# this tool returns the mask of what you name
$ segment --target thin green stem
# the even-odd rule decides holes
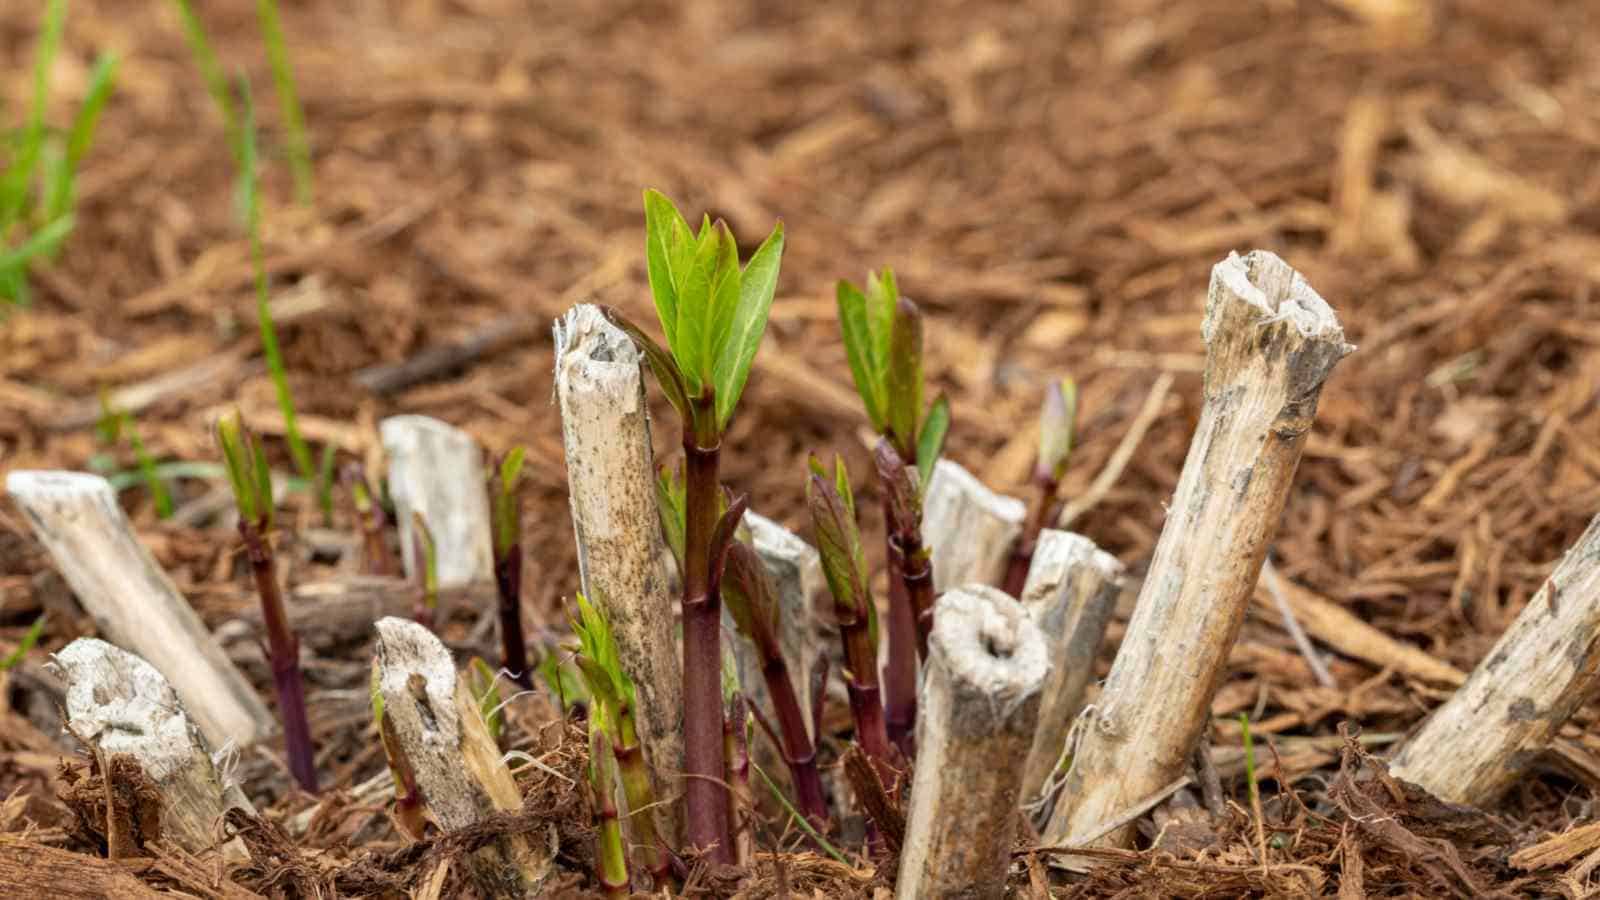
[[[286,129],[288,157],[295,184],[296,199],[302,206],[310,206],[313,201],[313,178],[309,147],[302,108],[297,93],[292,65],[289,57],[278,8],[277,0],[258,0],[258,14],[273,76],[274,83]]]

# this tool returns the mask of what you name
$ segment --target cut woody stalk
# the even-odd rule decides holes
[[[532,689],[521,617],[520,592],[522,572],[520,487],[525,448],[517,446],[495,465],[488,485],[494,538],[494,568],[497,587],[502,643],[502,664],[523,689]]]
[[[276,576],[270,536],[273,514],[271,478],[264,453],[235,411],[221,417],[215,429],[224,457],[225,466],[238,509],[238,528],[253,574],[261,604],[268,641],[269,657],[284,733],[289,769],[304,791],[317,792],[317,781],[298,656],[299,641],[290,628]]]
[[[1106,825],[1179,778],[1210,718],[1210,707],[1286,500],[1301,450],[1311,427],[1322,385],[1337,362],[1352,350],[1333,311],[1291,267],[1270,252],[1255,251],[1244,257],[1232,254],[1213,269],[1202,332],[1207,346],[1204,408],[1124,642],[1075,753],[1058,806],[1044,833],[1047,843],[1076,846],[1105,831],[1105,844],[1130,846],[1134,832],[1132,823],[1106,831]]]
[[[628,809],[630,826],[635,843],[640,846],[657,890],[666,885],[671,871],[667,845],[659,836],[653,811],[655,794],[640,746],[637,724],[637,699],[634,685],[622,667],[615,635],[601,607],[579,593],[576,598],[578,614],[572,621],[572,630],[580,641],[575,663],[591,698],[591,725],[598,719],[604,726],[607,751],[614,755]]]
[[[807,482],[807,502],[816,533],[816,543],[834,602],[834,615],[841,632],[847,669],[843,672],[856,729],[856,741],[874,764],[884,785],[894,784],[893,748],[888,739],[878,677],[878,630],[876,608],[868,587],[866,564],[848,474],[841,458],[836,457],[832,479],[814,456],[809,459],[810,473]]]
[[[1027,524],[1012,550],[1003,589],[1014,597],[1020,597],[1028,579],[1030,565],[1045,527],[1054,517],[1060,483],[1065,474],[1072,449],[1076,443],[1077,389],[1074,379],[1065,378],[1052,383],[1047,387],[1040,417],[1040,439],[1037,459],[1032,479],[1037,491],[1037,496]]]
[[[1600,676],[1600,518],[1595,517],[1558,566],[1466,681],[1401,749],[1389,766],[1392,775],[1419,785],[1437,797],[1455,803],[1486,806],[1527,775],[1530,767],[1580,705],[1593,698]]]
[[[606,315],[635,341],[681,420],[686,464],[684,558],[682,574],[684,756],[687,838],[692,845],[708,850],[714,862],[730,862],[733,856],[727,810],[721,684],[721,601],[711,586],[713,561],[717,554],[712,542],[723,497],[718,477],[720,447],[766,327],[784,245],[781,222],[742,269],[736,243],[726,224],[705,218],[697,234],[667,198],[653,190],[645,192],[647,270],[655,306],[667,343],[665,350],[617,312],[609,309]]]
[[[796,805],[815,829],[822,830],[827,820],[827,808],[816,763],[816,754],[803,709],[794,688],[779,636],[782,632],[782,611],[771,575],[755,549],[742,541],[735,539],[725,543],[721,565],[720,591],[737,628],[754,646],[760,659],[763,680],[777,720],[779,735],[773,735],[789,771],[796,796]],[[734,506],[742,510],[743,502],[738,500]]]
[[[874,458],[884,493],[885,534],[889,567],[889,651],[884,676],[885,705],[889,738],[908,751],[916,707],[917,660],[925,654],[933,607],[933,588],[929,555],[921,534],[921,497],[943,445],[949,424],[949,403],[941,393],[923,417],[922,321],[915,303],[900,296],[893,272],[885,267],[881,275],[869,272],[865,293],[847,281],[839,281],[836,291],[839,322],[854,381],[875,431],[881,436]],[[915,483],[910,483],[907,466],[917,471]]]

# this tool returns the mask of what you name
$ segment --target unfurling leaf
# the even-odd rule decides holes
[[[497,562],[505,559],[520,540],[520,489],[521,473],[525,457],[525,447],[518,445],[506,454],[494,468],[489,487],[494,541],[494,556]]]
[[[727,550],[721,587],[722,597],[739,631],[756,646],[763,659],[779,658],[783,655],[778,637],[781,620],[781,611],[770,573],[756,551],[746,543],[734,541]]]
[[[916,526],[922,520],[921,494],[917,469],[907,466],[889,438],[881,438],[874,450],[874,461],[880,483],[883,487],[889,506],[890,526],[902,528]]]
[[[646,334],[614,307],[601,306],[603,313],[608,321],[626,334],[644,356],[664,394],[685,422],[692,414],[688,399],[688,389],[683,375],[673,355]]]
[[[949,401],[942,392],[930,407],[921,429],[918,439],[917,467],[919,476],[919,490],[925,492],[930,481],[934,467],[943,450],[951,419]]]
[[[719,430],[726,428],[743,390],[767,324],[779,274],[784,246],[784,227],[780,220],[740,273],[737,307],[725,339],[717,353],[714,363],[716,415]]]
[[[1040,419],[1040,438],[1036,478],[1054,483],[1059,482],[1064,475],[1076,440],[1077,408],[1077,388],[1074,379],[1064,378],[1057,382],[1053,382],[1046,388]]]
[[[837,308],[841,331],[852,376],[874,430],[881,433],[887,430],[883,376],[883,363],[877,356],[877,349],[868,325],[867,297],[849,281],[840,280],[836,286]]]
[[[828,584],[835,601],[835,614],[842,625],[857,622],[863,616],[871,618],[873,605],[867,586],[865,558],[843,462],[836,457],[832,482],[819,461],[811,457],[808,463],[812,471],[807,481],[807,502],[815,530],[816,544]]]
[[[240,518],[260,530],[270,530],[273,512],[271,481],[263,449],[255,441],[236,409],[221,415],[216,424],[216,436],[224,458],[225,466]]]
[[[896,298],[894,308],[886,382],[889,430],[902,457],[910,459],[917,451],[917,422],[922,410],[923,381],[922,352],[923,339],[921,313],[913,302],[905,298]]]
[[[644,196],[646,219],[646,252],[648,277],[657,314],[665,332],[669,348],[677,349],[676,325],[678,314],[678,295],[677,284],[682,276],[677,267],[680,262],[677,256],[680,235],[688,235],[688,226],[672,202],[662,194],[654,190],[646,190]]]

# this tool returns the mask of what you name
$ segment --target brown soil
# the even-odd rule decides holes
[[[1210,265],[1233,249],[1275,249],[1331,301],[1358,350],[1331,379],[1273,553],[1280,575],[1458,670],[1469,671],[1600,507],[1600,302],[1600,18],[1589,3],[1552,0],[1134,0],[878,4],[286,0],[284,13],[317,159],[315,211],[294,207],[252,3],[204,4],[220,56],[251,74],[265,131],[268,254],[289,370],[309,437],[376,464],[376,419],[401,411],[432,414],[474,431],[492,450],[529,445],[527,619],[557,628],[576,579],[546,325],[574,301],[598,299],[647,320],[640,191],[646,185],[726,219],[749,241],[782,216],[790,238],[772,322],[724,458],[726,478],[764,513],[801,527],[803,453],[839,449],[861,482],[871,470],[833,313],[832,282],[887,263],[929,314],[929,375],[954,401],[951,455],[996,488],[1024,492],[1041,384],[1065,372],[1080,380],[1084,417],[1065,491],[1080,493],[1101,470],[1164,372],[1175,378],[1154,423],[1108,496],[1073,525],[1139,571],[1149,557],[1199,409],[1200,313]],[[213,460],[207,418],[235,401],[286,461],[255,332],[247,248],[230,204],[234,173],[216,115],[165,4],[133,15],[115,0],[78,0],[55,78],[54,121],[70,114],[97,50],[119,51],[122,75],[83,175],[78,228],[29,309],[0,322],[0,469],[88,467],[102,453],[127,469],[132,452],[95,443],[95,393],[188,370],[191,382],[135,413],[145,442],[160,459]],[[1588,850],[1524,872],[1508,855],[1588,814],[1600,766],[1593,707],[1579,713],[1548,772],[1471,821],[1353,776],[1372,764],[1336,736],[1346,719],[1372,736],[1402,734],[1449,694],[1449,684],[1408,677],[1380,654],[1329,657],[1338,688],[1323,688],[1272,617],[1251,617],[1215,705],[1214,747],[1238,748],[1240,711],[1282,751],[1266,774],[1298,794],[1267,804],[1274,840],[1265,866],[1244,813],[1211,816],[1192,846],[1126,856],[1057,890],[1073,896],[1580,894],[1590,890]],[[91,626],[11,507],[0,502],[0,654],[43,609],[53,613],[42,644],[10,681],[15,712],[1,719],[0,804],[0,839],[47,861],[97,845],[58,797],[61,743],[40,662]],[[353,806],[304,841],[263,855],[281,862],[216,881],[205,863],[168,857],[135,873],[149,885],[201,895],[380,893],[415,887],[433,848],[407,851],[380,813]],[[158,522],[142,489],[122,494],[145,539],[212,627],[246,614],[255,601],[226,528]],[[313,723],[328,780],[347,786],[382,770],[362,704],[332,695],[363,678],[367,651],[357,642],[312,676]],[[706,873],[715,889],[869,895],[892,875],[787,855],[754,873]],[[507,338],[457,371],[384,394],[358,386],[357,375],[488,328]],[[16,3],[0,18],[1,106],[13,118],[26,101],[35,14]],[[310,805],[288,793],[273,748],[243,766],[271,818]],[[576,799],[543,796],[577,872],[587,851]],[[565,734],[528,721],[518,741],[561,755]],[[292,495],[286,533],[319,523],[304,495]],[[329,574],[306,553],[292,553],[291,584]],[[1042,897],[1044,873],[1035,856],[1017,891]],[[179,504],[200,502],[220,484],[182,481]],[[250,673],[271,694],[259,651],[237,647]],[[464,610],[451,626],[466,647],[475,613]],[[1225,769],[1224,788],[1242,803],[1243,780]]]

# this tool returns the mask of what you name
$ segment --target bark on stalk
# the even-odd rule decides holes
[[[653,460],[639,352],[631,340],[594,306],[580,304],[555,325],[556,391],[561,410],[573,522],[579,557],[580,578],[585,595],[600,608],[612,626],[623,669],[636,687],[639,740],[650,771],[654,796],[665,801],[653,811],[662,834],[675,844],[682,828],[680,796],[683,767],[682,672],[674,630],[674,606],[660,561],[665,548],[657,512]]]
[[[418,415],[403,415],[386,418],[380,424],[381,440],[389,461],[389,490],[395,502],[405,574],[416,579],[422,566],[414,534],[413,513],[420,513],[435,541],[438,564],[438,583],[441,591],[487,582],[493,578],[492,533],[480,445],[469,435],[440,420]]]
[[[522,808],[522,799],[512,776],[480,716],[467,677],[458,677],[449,651],[432,632],[414,622],[388,616],[377,623],[378,686],[394,738],[411,767],[431,817],[445,833],[470,828],[497,812],[515,812]],[[464,860],[485,897],[538,897],[552,868],[552,860],[541,838],[514,833],[496,839]]]
[[[932,556],[932,589],[936,595],[967,583],[998,584],[1003,576],[1011,549],[1021,531],[1026,514],[1026,505],[1020,500],[992,492],[960,465],[941,458],[936,464],[926,491],[922,529],[923,539]]]
[[[1389,765],[1394,776],[1420,785],[1442,800],[1482,806],[1491,802],[1534,769],[1537,761],[1567,719],[1600,688],[1600,520],[1597,516],[1460,689],[1427,720]]]
[[[1071,726],[1081,711],[1087,687],[1093,678],[1095,661],[1119,592],[1123,564],[1081,535],[1046,529],[1040,534],[1020,600],[1044,636],[1052,667],[1041,694],[1038,723],[1023,772],[1023,803],[1035,802],[1066,752]]]
[[[143,659],[96,638],[79,638],[53,656],[53,663],[66,684],[66,710],[74,731],[108,754],[131,753],[162,793],[162,835],[192,853],[215,845],[218,820],[228,808],[238,807],[252,814],[256,812],[237,784],[215,765],[212,752],[165,677]],[[243,843],[235,838],[221,847],[224,858],[235,863],[249,859]]]
[[[1213,269],[1202,332],[1208,348],[1203,411],[1131,622],[1105,687],[1086,725],[1058,806],[1044,833],[1046,842],[1072,844],[1179,778],[1209,720],[1209,709],[1283,507],[1323,383],[1336,363],[1351,350],[1333,311],[1283,260],[1263,250],[1241,257],[1233,253]],[[1107,834],[1101,844],[1128,847],[1135,832],[1131,823]]]
[[[303,682],[299,662],[299,642],[289,624],[277,578],[270,539],[261,532],[257,524],[241,518],[238,527],[260,600],[267,639],[268,656],[284,735],[288,767],[303,790],[314,794],[318,791],[314,755],[306,712]]]
[[[896,889],[899,900],[938,898],[1002,898],[1016,827],[1022,764],[1033,736],[1042,685],[1050,668],[1043,636],[1019,602],[995,588],[974,584],[948,591],[938,601],[923,686],[923,701],[918,723],[919,750]]]
[[[145,547],[139,543],[108,482],[96,475],[56,471],[13,471],[5,478],[7,491],[104,638],[148,660],[172,686],[210,746],[221,747],[230,740],[242,748],[272,735],[277,727],[273,716]]]

